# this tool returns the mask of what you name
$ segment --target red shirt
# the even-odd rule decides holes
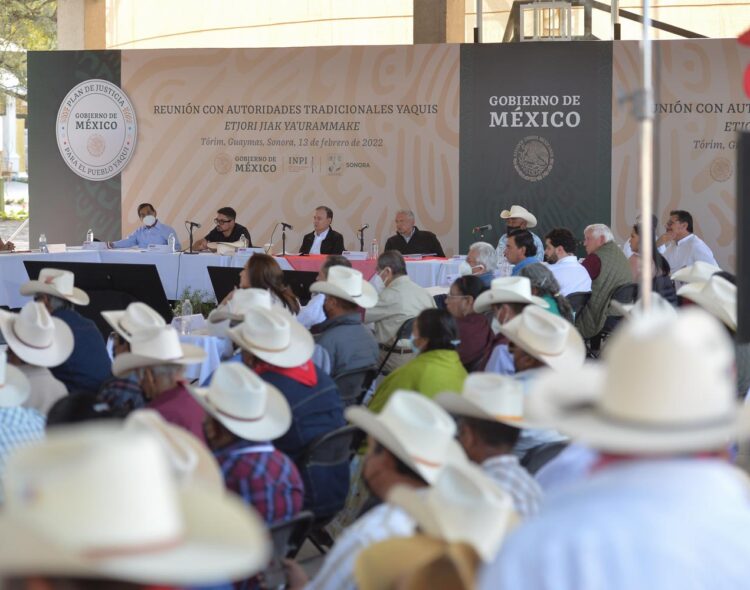
[[[184,386],[181,384],[176,387],[166,391],[150,401],[147,407],[157,411],[166,421],[181,427],[189,431],[205,444],[205,437],[203,431],[203,424],[205,416],[205,412],[198,402],[194,399]]]

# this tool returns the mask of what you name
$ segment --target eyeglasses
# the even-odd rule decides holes
[[[234,220],[228,219],[222,219],[216,218],[213,220],[216,225],[222,225],[230,223],[230,222]]]

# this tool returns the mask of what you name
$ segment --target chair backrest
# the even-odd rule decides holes
[[[352,440],[359,429],[352,425],[347,425],[317,437],[310,442],[302,452],[296,462],[300,470],[313,465],[319,466],[336,465],[350,460],[354,453]]]
[[[339,391],[345,407],[361,404],[362,400],[369,389],[378,371],[377,367],[365,367],[344,372],[336,376],[334,380]]]
[[[291,519],[286,521],[275,523],[269,527],[273,548],[273,554],[270,564],[263,573],[265,587],[270,588],[284,587],[286,576],[283,562],[285,558],[295,556],[304,542],[315,518],[313,512],[303,511]]]
[[[398,344],[399,340],[410,337],[412,332],[413,325],[416,320],[416,317],[412,317],[406,319],[399,328],[394,339],[379,366],[377,373],[381,373],[394,349]]]
[[[628,304],[635,303],[638,297],[639,287],[637,283],[628,283],[617,288],[612,295],[611,300],[617,301],[624,304]]]
[[[571,293],[565,296],[571,306],[574,315],[578,315],[578,314],[588,302],[591,296],[591,290],[586,292],[577,292]]]

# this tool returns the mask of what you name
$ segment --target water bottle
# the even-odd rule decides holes
[[[248,242],[247,237],[243,234],[240,239],[241,248],[247,248],[248,246]]]
[[[49,251],[47,245],[47,240],[46,236],[43,232],[39,237],[39,249],[41,253],[48,253]]]
[[[174,233],[171,233],[168,238],[168,244],[170,252],[175,252],[176,250],[176,237]]]
[[[192,305],[189,299],[186,298],[182,303],[181,310],[182,321],[181,324],[181,334],[189,334],[190,330],[190,323],[193,312]]]
[[[93,243],[94,241],[94,233],[92,228],[89,228],[86,235],[86,239],[85,242],[88,243]]]
[[[378,258],[379,254],[379,246],[377,238],[373,238],[370,248],[370,258],[375,260]]]

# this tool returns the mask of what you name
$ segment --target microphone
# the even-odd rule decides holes
[[[365,224],[357,231],[361,232],[365,231],[364,230],[369,228],[369,224]]]
[[[473,228],[472,232],[474,233],[479,232],[492,230],[492,225],[490,224],[485,224],[487,225],[478,226]]]
[[[192,227],[201,228],[201,224],[193,221],[185,221],[185,223]]]
[[[280,222],[280,223],[284,229],[288,229],[293,230],[293,226],[289,224],[284,222]]]

